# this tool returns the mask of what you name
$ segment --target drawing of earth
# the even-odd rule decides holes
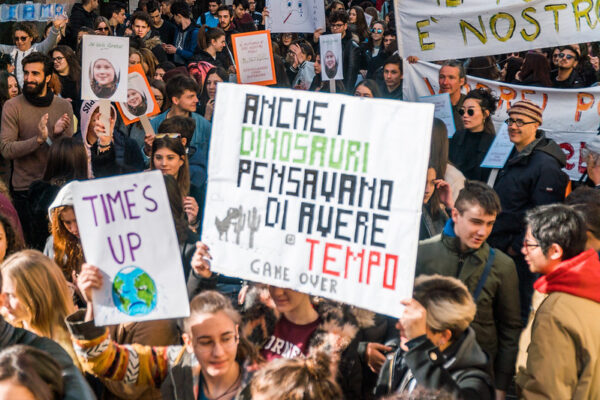
[[[112,295],[114,303],[120,311],[130,316],[145,315],[149,313],[156,307],[157,297],[156,285],[151,277],[141,268],[134,266],[129,266],[120,270],[115,276],[112,287]]]

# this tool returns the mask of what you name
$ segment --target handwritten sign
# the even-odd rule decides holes
[[[141,116],[152,116],[160,113],[160,108],[154,96],[142,67],[140,64],[129,67],[128,77],[127,102],[116,103],[125,124],[126,125],[139,121]]]
[[[330,80],[343,80],[343,61],[341,39],[341,34],[337,34],[321,35],[319,39],[320,44],[321,64],[321,76],[323,81]]]
[[[232,35],[232,44],[236,67],[237,83],[264,85],[276,84],[276,80],[272,49],[271,39],[269,31],[259,31],[236,34]]]
[[[226,275],[288,288],[341,301],[398,317],[401,313],[400,299],[411,296],[434,105],[342,96],[330,94],[222,83],[217,93],[213,129],[228,135],[214,135],[210,150],[207,199],[202,238],[211,248],[214,270]]]
[[[399,48],[402,56],[417,56],[421,59],[429,61],[473,57],[521,51],[600,40],[600,30],[597,26],[600,18],[598,0],[577,0],[566,2],[543,0],[395,0],[396,27],[399,27]]]
[[[506,163],[515,145],[510,140],[508,133],[508,129],[506,124],[504,124],[497,133],[494,140],[482,162],[481,167],[487,168],[502,169]]]
[[[89,100],[107,100],[119,102],[127,102],[127,73],[129,65],[129,38],[125,37],[94,35],[84,35],[82,39],[82,68],[81,79],[82,99]]]
[[[325,30],[325,14],[324,1],[320,0],[290,0],[286,1],[274,0],[266,0],[266,7],[269,11],[269,18],[265,20],[266,29],[274,33],[312,33],[319,28]]]
[[[189,315],[188,299],[178,242],[163,177],[159,170],[76,183],[73,188],[74,206],[86,261],[100,268],[104,276],[104,286],[93,294],[94,316],[97,325],[108,325],[129,322],[184,317]]]
[[[435,107],[434,116],[439,119],[443,121],[447,129],[449,139],[453,137],[456,131],[455,122],[454,120],[452,106],[449,94],[447,92],[442,94],[427,96],[423,96],[419,98],[419,102],[422,102],[434,104]]]

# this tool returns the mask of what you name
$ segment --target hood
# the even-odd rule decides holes
[[[448,360],[444,365],[449,372],[466,368],[477,368],[487,372],[489,368],[488,364],[489,360],[486,354],[477,343],[475,336],[475,331],[469,326],[460,339],[445,350],[444,353]]]
[[[538,130],[536,134],[536,139],[531,143],[523,149],[523,151],[513,160],[516,162],[524,157],[527,157],[535,151],[540,151],[544,152],[553,157],[559,162],[563,169],[566,165],[566,155],[557,143],[551,139],[545,137],[545,133],[541,130]]]
[[[51,204],[48,209],[50,220],[52,220],[52,210],[58,207],[65,206],[73,206],[74,204],[73,195],[72,191],[73,185],[78,181],[71,181],[62,187]]]
[[[144,43],[145,47],[151,50],[158,46],[162,43],[158,34],[152,31],[150,31],[144,39]]]
[[[534,285],[535,289],[542,293],[562,292],[570,294],[597,302],[600,302],[600,263],[598,254],[595,250],[591,249],[559,264],[553,271],[537,280]]]
[[[83,101],[80,111],[80,124],[81,136],[85,146],[89,148],[91,146],[87,141],[87,133],[93,112],[100,106],[100,102],[93,100]],[[116,109],[111,102],[111,108],[113,112],[117,115]]]

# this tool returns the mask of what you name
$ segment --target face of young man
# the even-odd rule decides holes
[[[126,17],[125,9],[122,9],[117,12],[119,13],[113,13],[113,17],[117,23],[118,24],[124,24]]]
[[[46,93],[46,88],[51,76],[46,76],[44,72],[44,68],[43,63],[37,62],[35,63],[30,63],[26,64],[23,68],[24,72],[24,81],[23,92],[31,95],[38,96],[44,96]]]
[[[402,80],[402,74],[398,65],[394,63],[390,63],[385,65],[383,71],[384,81],[388,91],[392,91],[396,89],[400,84]]]
[[[460,78],[460,71],[458,67],[445,66],[440,69],[439,76],[440,93],[450,93],[451,96],[461,90],[461,87],[464,83],[464,78]]]
[[[343,21],[338,21],[331,23],[330,28],[331,28],[331,32],[334,34],[338,33],[342,35],[342,37],[344,36],[347,28],[347,24],[342,22]]]
[[[246,12],[246,11],[241,4],[236,7],[234,7],[234,11],[236,18],[241,19],[244,15]]]
[[[208,7],[209,11],[213,16],[216,15],[217,10],[219,6],[218,2],[212,1],[208,3]]]
[[[144,21],[140,19],[136,19],[134,22],[133,26],[133,30],[136,36],[143,38],[150,32],[150,26]]]
[[[457,236],[460,240],[462,250],[475,249],[479,249],[487,239],[491,233],[494,224],[496,219],[496,215],[490,215],[478,204],[471,204],[467,203],[466,209],[461,213],[456,209],[452,209],[452,217],[454,224],[454,230]]]
[[[248,2],[249,8],[249,12],[255,12],[256,10],[256,2],[255,0],[251,0]]]
[[[229,28],[231,21],[231,17],[229,11],[225,10],[220,10],[217,15],[219,22],[219,27],[222,29],[226,30]]]
[[[160,27],[162,23],[162,18],[161,14],[157,8],[156,10],[149,14],[149,15],[152,21],[153,26],[156,27]]]
[[[537,240],[533,236],[530,228],[528,227],[523,243],[522,252],[531,272],[545,275],[552,271],[556,265],[558,265],[561,261],[562,254],[559,254],[553,246],[549,248],[546,255],[543,251]]]
[[[558,65],[560,69],[565,69],[570,70],[576,67],[578,63],[577,58],[577,54],[570,49],[566,48],[559,53]]]
[[[383,42],[384,49],[387,53],[388,52],[393,43],[396,41],[396,37],[392,35],[386,35],[385,37],[384,35]]]
[[[185,90],[183,94],[179,98],[173,97],[173,104],[180,108],[182,110],[188,112],[195,112],[198,102],[198,98],[195,92],[189,90]]]

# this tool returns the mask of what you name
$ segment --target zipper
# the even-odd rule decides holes
[[[465,257],[462,253],[459,257],[458,264],[457,272],[456,274],[456,278],[459,278],[460,275],[465,261]]]

